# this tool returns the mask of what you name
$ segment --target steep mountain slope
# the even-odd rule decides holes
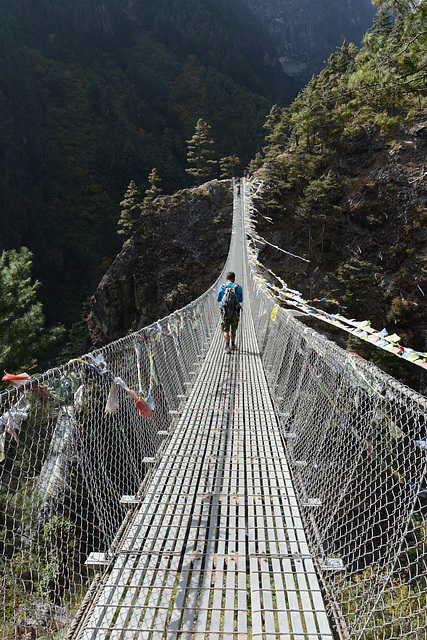
[[[3,221],[0,231],[0,249],[27,245],[34,254],[34,275],[44,283],[40,293],[50,322],[59,320],[68,325],[78,319],[82,302],[89,296],[120,246],[115,227],[120,211],[119,204],[131,179],[144,191],[150,170],[157,167],[164,194],[192,184],[186,172],[186,143],[199,116],[211,124],[218,157],[236,153],[245,165],[262,143],[262,124],[275,96],[287,103],[301,85],[287,74],[278,59],[282,54],[267,24],[241,0],[72,0],[17,0],[13,3],[0,1],[0,203]],[[296,13],[282,44],[298,55],[315,33],[305,31],[306,13]],[[343,38],[352,36],[350,10],[339,20]],[[272,0],[263,7],[273,14],[295,3],[283,0],[282,9]],[[336,0],[326,0],[317,16]],[[328,36],[321,45],[328,50]],[[329,51],[335,47],[335,40],[330,41]]]
[[[155,218],[145,225],[127,241],[98,286],[92,299],[89,320],[89,328],[92,344],[99,346],[118,338],[130,331],[147,325],[196,298],[212,284],[214,276],[219,274],[227,255],[231,235],[232,199],[230,182],[213,180],[199,187],[180,191],[172,196],[158,198]]]
[[[425,84],[425,66],[427,2],[416,3],[411,0],[380,0],[381,10],[359,53],[352,46],[344,45],[330,57],[321,73],[313,79],[287,109],[272,108],[266,123],[267,136],[263,159],[259,156],[253,164],[260,167],[267,186],[259,203],[261,213],[273,219],[273,225],[267,225],[264,218],[259,219],[261,234],[273,243],[310,261],[303,262],[270,248],[263,250],[261,259],[291,287],[299,289],[304,298],[325,306],[325,311],[333,312],[342,305],[347,317],[370,322],[374,328],[397,334],[402,345],[422,352],[426,350],[427,321],[426,317],[427,271],[426,193],[427,111]],[[401,368],[402,360],[390,357],[381,350],[338,333],[335,337],[345,346],[376,362],[391,373],[418,388],[421,369],[409,364],[406,373]],[[320,323],[318,329],[330,335],[330,329]],[[395,20],[387,12],[396,9]]]
[[[260,22],[270,35],[276,47],[275,56],[279,61],[285,74],[293,78],[297,84],[305,84],[314,73],[318,73],[331,52],[345,40],[353,42],[358,46],[364,34],[371,25],[375,12],[370,0],[242,0],[249,10]]]
[[[236,28],[247,43],[246,17],[237,22],[228,4],[197,1],[173,2],[90,0],[84,3],[67,0],[60,2],[20,0],[15,3],[0,3],[0,199],[3,222],[0,232],[0,249],[27,245],[34,253],[34,273],[42,282],[41,296],[50,321],[60,320],[68,325],[79,317],[81,302],[92,292],[121,243],[115,231],[120,202],[131,178],[144,190],[150,170],[157,166],[164,194],[192,183],[186,173],[186,141],[191,135],[198,117],[203,117],[211,124],[218,157],[235,153],[246,163],[261,141],[262,123],[271,102],[264,96],[272,93],[256,48],[241,49],[234,36]]]
[[[348,308],[346,314],[361,320],[369,319],[375,327],[381,329],[385,326],[402,336],[402,341],[424,351],[427,327],[425,297],[427,293],[427,233],[425,203],[427,179],[425,164],[427,153],[427,121],[425,117],[386,134],[377,126],[367,125],[342,135],[336,146],[334,154],[323,168],[323,175],[333,174],[336,180],[335,192],[332,196],[328,213],[320,215],[313,209],[311,220],[298,209],[298,199],[293,188],[283,190],[279,193],[270,186],[259,201],[260,211],[273,217],[273,226],[259,218],[259,232],[274,244],[306,257],[311,242],[311,266],[267,246],[260,253],[261,261],[285,278],[290,287],[298,287],[306,298],[335,298]],[[345,279],[331,277],[340,265],[348,265]],[[273,196],[280,202],[280,207],[272,211],[267,204]]]

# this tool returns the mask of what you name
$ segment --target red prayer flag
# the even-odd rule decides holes
[[[136,407],[138,411],[140,416],[148,418],[152,418],[152,412],[150,408],[146,402],[141,398],[139,398],[134,400],[135,407]]]
[[[19,440],[14,427],[10,420],[10,418],[5,426],[5,430],[7,434],[8,432],[15,440],[19,445]]]
[[[30,376],[26,373],[18,374],[17,375],[5,373],[5,374],[2,379],[2,381],[19,381],[23,382],[29,380],[30,380]]]

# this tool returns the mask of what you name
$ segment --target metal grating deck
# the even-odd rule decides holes
[[[179,420],[146,494],[136,509],[132,523],[81,635],[86,640],[97,638],[144,640],[240,640],[251,638],[263,640],[333,638],[311,556],[307,544],[285,457],[285,452],[263,369],[250,313],[245,308],[238,336],[238,350],[230,355],[224,354],[222,338],[218,330]]]

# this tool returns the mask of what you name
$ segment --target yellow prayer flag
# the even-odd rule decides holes
[[[279,306],[280,305],[276,305],[273,309],[272,311],[271,318],[272,321],[276,321],[277,314]]]
[[[385,336],[385,340],[391,343],[394,343],[399,342],[401,338],[396,334],[394,332],[394,334],[387,336]]]

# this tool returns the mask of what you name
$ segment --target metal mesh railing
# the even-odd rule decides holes
[[[0,638],[7,640],[62,635],[73,628],[73,618],[99,577],[99,571],[112,557],[131,512],[122,496],[140,497],[154,473],[199,371],[215,330],[219,331],[218,287],[237,252],[237,268],[242,271],[244,239],[234,223],[229,254],[223,273],[210,289],[189,305],[152,325],[33,379],[24,374],[10,377],[14,387],[0,395]]]
[[[187,397],[218,322],[217,284],[190,305],[153,325],[32,380],[17,380],[15,387],[0,395],[0,637],[8,640],[62,635],[73,626],[73,617],[84,598],[89,599],[97,565],[109,561],[129,512],[121,497],[142,495]],[[228,265],[235,270],[248,269],[249,290],[244,291],[244,313],[252,312],[270,388],[280,418],[293,479],[311,548],[325,591],[325,599],[338,634],[347,638],[426,638],[426,528],[426,399],[396,382],[375,367],[342,350],[296,320],[284,308],[272,313],[277,303],[259,287],[262,275],[251,251],[246,268],[241,262],[243,236],[234,228]]]
[[[251,292],[252,311],[269,384],[281,422],[294,482],[312,551],[325,586],[326,600],[342,638],[427,638],[427,522],[426,518],[427,500],[426,466],[427,438],[427,399],[399,383],[371,364],[345,351],[302,324],[283,308],[275,309],[277,301],[262,292],[262,270],[252,249],[250,257],[253,285]],[[247,225],[251,224],[252,203],[247,192]]]
[[[106,554],[113,548],[116,535],[126,518],[128,510],[121,502],[122,495],[137,495],[153,469],[177,419],[180,407],[185,401],[209,344],[212,331],[218,325],[217,286],[213,287],[196,301],[161,321],[92,353],[72,361],[66,366],[52,370],[36,379],[14,381],[17,386],[0,395],[0,638],[26,638],[54,634],[68,628],[94,576],[94,567],[85,564],[91,553]]]

